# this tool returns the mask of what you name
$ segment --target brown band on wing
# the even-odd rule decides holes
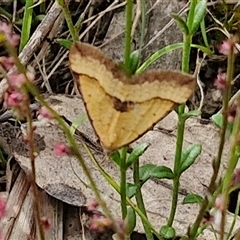
[[[123,102],[118,99],[114,97],[111,97],[113,103],[113,107],[118,111],[123,112],[127,112],[132,109],[133,109],[134,105],[134,103],[129,101],[127,101]]]

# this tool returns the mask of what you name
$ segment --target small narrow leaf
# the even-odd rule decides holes
[[[113,161],[119,166],[120,166],[121,162],[121,157],[119,151],[116,151],[112,153],[111,156],[110,156]]]
[[[127,197],[131,199],[134,195],[135,196],[137,191],[139,187],[138,185],[130,183],[127,183],[126,190]]]
[[[166,225],[164,226],[162,226],[160,230],[160,235],[165,239],[172,239],[174,238],[176,233],[174,228]]]
[[[130,235],[133,231],[136,226],[136,213],[134,209],[132,207],[128,207],[127,210],[126,222],[125,226],[127,226],[127,234]]]
[[[144,143],[140,145],[139,145],[133,149],[133,150],[129,156],[128,157],[126,162],[126,166],[127,168],[133,164],[147,149],[149,146],[149,144],[148,143]]]
[[[197,4],[195,10],[194,18],[193,20],[192,29],[190,29],[190,34],[194,34],[197,30],[200,25],[200,24],[204,17],[206,12],[207,6],[207,1],[205,0],[200,0]]]
[[[180,28],[185,35],[188,35],[189,34],[189,30],[187,25],[186,23],[181,16],[180,16],[176,14],[172,14],[172,16],[178,24]]]
[[[194,194],[190,194],[186,196],[183,201],[183,204],[192,204],[196,203],[201,204],[203,200],[203,199],[200,195]]]
[[[138,67],[140,56],[140,51],[138,50],[136,50],[132,52],[130,56],[130,70],[133,75],[136,71]]]
[[[183,172],[191,166],[199,155],[200,155],[202,147],[198,144],[192,144],[182,153],[180,169],[179,170],[181,174]]]
[[[140,180],[144,182],[148,180],[150,178],[154,178],[161,179],[165,178],[168,179],[172,179],[174,175],[171,169],[165,166],[158,166],[151,164],[147,164],[142,166],[139,168],[139,174]]]
[[[221,129],[223,125],[223,115],[221,114],[214,114],[211,118],[213,122],[217,127]]]
[[[70,49],[72,45],[72,42],[68,40],[64,39],[57,39],[56,42],[59,43],[59,44],[67,49]]]
[[[186,113],[183,114],[183,116],[186,120],[187,119],[191,117],[195,116],[195,117],[200,115],[201,113],[201,111],[197,110],[194,110],[190,111]]]

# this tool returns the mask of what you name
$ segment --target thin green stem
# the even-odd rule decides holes
[[[41,105],[46,107],[51,113],[62,129],[65,134],[69,144],[71,147],[72,153],[76,156],[78,161],[84,172],[89,180],[90,184],[89,184],[94,193],[99,204],[102,208],[107,217],[113,222],[116,232],[118,228],[109,210],[106,205],[106,204],[102,199],[96,185],[86,164],[81,155],[81,153],[77,144],[69,129],[68,125],[65,122],[59,115],[56,111],[52,109],[44,99],[39,93],[35,85],[31,83],[31,82],[27,80],[25,85],[26,85],[27,90],[36,98]],[[6,47],[10,55],[14,56],[15,63],[19,71],[19,72],[24,74],[26,79],[28,79],[26,75],[26,72],[24,67],[20,62],[15,51],[14,51],[8,43],[5,43]]]
[[[131,38],[132,20],[133,4],[132,0],[127,0],[127,2],[125,10],[125,16],[126,24],[125,37],[124,62],[125,65],[128,70],[130,69],[130,63],[131,45]]]
[[[179,172],[180,166],[181,161],[182,149],[184,134],[185,123],[185,119],[181,118],[181,116],[179,116],[178,120],[177,135],[177,139],[175,156],[174,167],[174,174],[175,176],[173,182],[173,192],[171,208],[170,214],[167,225],[170,226],[172,226],[177,207],[178,197],[178,193],[180,182],[180,176]]]
[[[121,204],[122,215],[122,219],[125,219],[127,215],[127,211],[126,196],[126,165],[127,149],[128,148],[124,147],[120,150],[121,154],[121,158],[120,175],[120,180]]]
[[[238,100],[238,112],[235,121],[233,129],[232,138],[232,144],[230,150],[230,157],[227,169],[223,181],[223,189],[222,193],[224,201],[224,209],[222,213],[221,230],[220,239],[223,240],[224,238],[224,233],[226,217],[227,206],[228,204],[229,192],[233,174],[238,162],[239,156],[240,155],[236,154],[236,150],[238,146],[238,140],[240,128],[240,100]]]
[[[147,219],[147,214],[144,203],[142,195],[140,186],[139,169],[139,160],[137,160],[134,162],[133,171],[133,176],[135,185],[139,186],[135,196],[137,204],[138,207],[145,216]],[[151,228],[148,224],[143,221],[142,222],[145,232],[147,240],[152,240],[154,239],[152,233]]]
[[[220,168],[223,150],[224,146],[227,127],[228,122],[227,119],[227,115],[228,103],[230,98],[231,88],[231,80],[233,76],[234,56],[229,58],[228,59],[228,69],[226,87],[224,92],[223,101],[223,125],[221,130],[221,134],[219,146],[217,155],[213,163],[213,174],[208,188],[210,197],[214,192],[216,187],[215,188],[215,183],[218,177],[219,172]],[[196,220],[192,226],[190,232],[189,240],[194,240],[196,236],[197,232],[205,213],[207,208],[208,208],[209,204],[208,196],[206,196],[203,201],[198,215]]]
[[[168,221],[168,226],[172,226],[174,219],[177,207],[178,199],[178,192],[180,184],[180,175],[179,171],[181,162],[182,150],[184,137],[185,123],[186,119],[183,117],[185,106],[185,104],[184,104],[178,107],[178,117],[177,134],[177,138],[175,154],[174,169],[174,174],[175,176],[173,182],[173,194],[171,208],[170,215]],[[182,59],[182,71],[188,73],[189,69],[189,60],[192,38],[191,36],[184,36],[183,54]]]
[[[89,154],[91,159],[96,166],[99,171],[108,183],[120,194],[120,186],[114,180],[102,167],[94,157],[91,153],[89,149],[85,149],[87,150]],[[152,230],[152,231],[160,240],[164,240],[163,239],[159,234],[153,227],[149,221],[139,208],[137,207],[135,203],[133,203],[127,196],[126,198],[127,204],[133,208],[139,216],[144,223],[149,225],[149,226]]]
[[[228,167],[224,177],[223,186],[223,193],[222,191],[224,202],[224,210],[228,209],[227,208],[229,191],[233,173],[238,161],[238,156],[236,153],[236,148],[238,143],[238,139],[240,127],[240,100],[238,100],[237,109],[237,115],[235,119],[232,133],[231,138],[232,138],[232,142],[230,150],[230,156],[228,164]],[[234,53],[234,43],[231,47],[231,52],[228,57],[228,66],[226,86],[227,90],[226,91],[226,99],[228,100],[226,103],[226,108],[224,112],[225,117],[227,118],[227,110],[231,92],[231,83],[233,79],[234,69],[235,54]],[[226,211],[223,211],[221,225],[221,230],[220,239],[222,240],[224,237],[224,232],[226,215]]]
[[[29,155],[31,166],[31,170],[32,170],[30,178],[30,183],[32,187],[33,193],[34,214],[35,216],[36,226],[38,227],[40,238],[41,240],[45,240],[45,236],[43,226],[41,223],[40,211],[39,196],[38,188],[36,182],[36,172],[35,163],[34,148],[35,150],[34,141],[34,129],[32,123],[33,123],[31,111],[29,107],[29,103],[27,100],[26,104],[27,110],[27,120],[28,126],[27,124],[28,133],[29,151]]]
[[[238,215],[240,207],[240,193],[238,193],[237,205],[235,210],[234,217],[233,221],[232,222],[226,238],[226,240],[230,239],[231,236],[235,225],[238,218]],[[240,238],[235,238],[238,239]]]
[[[78,33],[77,33],[72,21],[71,14],[67,6],[66,7],[66,3],[65,0],[57,0],[58,3],[61,8],[62,8],[66,22],[67,22],[68,28],[72,37],[72,38],[74,42],[78,41]]]

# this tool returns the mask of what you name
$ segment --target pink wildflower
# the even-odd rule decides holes
[[[112,224],[111,220],[104,216],[99,214],[94,214],[91,219],[89,224],[89,228],[92,230],[94,230],[100,232],[104,232],[105,229],[111,227],[112,225]]]
[[[97,201],[96,200],[92,200],[87,206],[87,210],[89,211],[93,211],[97,209],[99,205]]]
[[[38,119],[40,120],[44,118],[44,119],[48,119],[49,120],[53,119],[53,117],[50,111],[49,112],[49,108],[48,110],[44,105],[43,108],[42,106],[40,110],[39,108],[38,115]]]
[[[228,39],[222,43],[219,48],[219,53],[221,53],[227,56],[230,54],[231,50],[232,46],[233,48],[233,50],[235,54],[239,52],[238,51],[236,47],[235,46],[236,43],[231,39]]]
[[[0,33],[4,34],[5,37],[9,44],[13,46],[11,47],[16,47],[19,43],[19,39],[20,39],[19,35],[15,34],[12,28],[12,26],[4,22],[0,22]]]
[[[25,82],[25,77],[24,75],[19,73],[15,71],[8,75],[9,81],[10,86],[14,88],[21,88],[21,87]]]
[[[21,88],[22,86],[26,81],[26,76],[25,78],[24,74],[19,73],[17,71],[10,73],[8,76],[9,81],[9,85],[13,88]],[[29,81],[33,81],[35,77],[34,71],[29,66],[26,73],[26,75]]]
[[[0,63],[5,70],[8,71],[14,66],[14,58],[12,57],[1,56],[0,59]]]
[[[6,204],[5,200],[4,200],[0,198],[0,219],[4,217],[6,212]]]
[[[8,108],[15,107],[19,107],[23,105],[25,100],[26,100],[26,96],[20,91],[11,89],[10,87],[5,93],[4,96],[4,106]]]
[[[222,195],[218,195],[218,196],[215,201],[215,208],[221,211],[225,210],[224,209],[224,203],[223,196]]]
[[[226,85],[226,73],[224,72],[219,72],[216,79],[215,80],[214,84],[217,88],[217,89],[221,90],[225,89]]]
[[[232,187],[236,187],[239,183],[240,185],[240,168],[237,168],[235,171],[235,172],[232,177],[232,185],[231,183]]]
[[[228,121],[229,123],[234,122],[236,115],[236,105],[234,105],[230,107],[229,108],[227,111],[227,115]]]
[[[54,146],[54,152],[57,156],[61,156],[65,154],[69,154],[70,152],[70,148],[68,146],[67,147],[65,143],[61,143],[61,142],[57,144]]]

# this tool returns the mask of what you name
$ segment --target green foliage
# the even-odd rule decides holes
[[[189,30],[187,25],[183,18],[180,16],[176,14],[172,14],[172,16],[178,24],[180,28],[185,35],[188,35],[189,34]]]
[[[173,239],[175,236],[176,235],[175,230],[174,228],[166,225],[164,226],[162,226],[160,230],[160,235],[165,239]]]
[[[125,221],[126,221],[127,231],[127,235],[130,235],[132,233],[136,226],[136,214],[135,210],[131,207],[128,207],[127,210],[127,215]]]
[[[131,166],[142,154],[146,151],[149,146],[149,144],[148,143],[145,143],[141,144],[134,148],[129,156],[127,157],[126,162],[126,166],[127,168]]]
[[[145,164],[139,168],[139,172],[140,180],[144,182],[151,178],[161,179],[165,178],[166,179],[173,179],[174,176],[172,170],[169,168],[165,166],[157,166],[153,164]]]
[[[203,200],[203,199],[200,195],[194,194],[189,194],[184,198],[183,203],[184,204],[192,204],[196,203],[201,204]]]
[[[56,42],[60,44],[62,46],[69,50],[72,44],[72,41],[65,39],[57,39]]]
[[[33,8],[31,8],[34,3],[34,1],[32,0],[26,0],[26,4],[25,5],[23,21],[21,34],[19,50],[21,52],[24,47],[28,41],[30,36],[30,34],[32,23]]]
[[[205,15],[207,7],[207,1],[205,0],[200,0],[197,4],[195,10],[193,21],[192,28],[190,30],[190,34],[192,34],[193,35],[197,30]]]
[[[134,74],[136,71],[137,70],[140,58],[140,54],[139,50],[136,50],[132,52],[130,56],[130,70],[131,74]]]
[[[180,166],[179,172],[182,173],[188,169],[194,162],[199,155],[200,155],[202,148],[202,146],[198,144],[191,144],[186,150],[182,152],[182,154]]]

